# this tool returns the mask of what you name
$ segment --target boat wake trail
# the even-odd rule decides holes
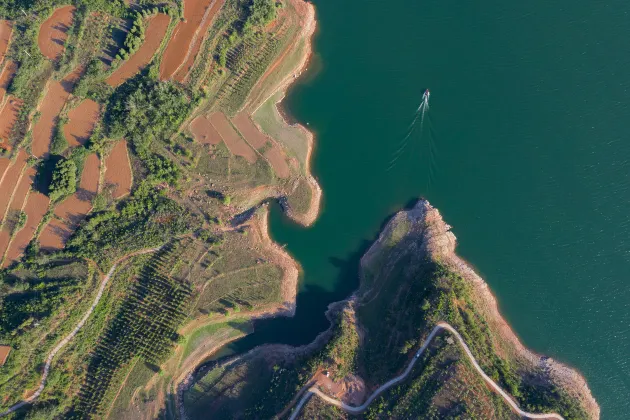
[[[422,101],[416,111],[413,119],[407,130],[406,134],[400,142],[398,148],[393,154],[388,166],[387,171],[389,171],[394,168],[398,160],[402,155],[409,143],[409,140],[414,132],[418,124],[418,120],[420,123],[420,135],[422,136],[424,126],[425,116],[429,109],[429,103],[430,93],[427,88],[422,97]]]

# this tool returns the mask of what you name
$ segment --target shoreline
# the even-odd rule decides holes
[[[472,285],[472,289],[481,312],[485,314],[492,330],[496,332],[502,340],[495,340],[497,349],[514,355],[517,362],[526,367],[533,368],[545,373],[549,381],[565,390],[570,396],[577,399],[591,418],[600,418],[600,408],[593,396],[583,375],[574,368],[547,356],[535,353],[524,345],[500,313],[497,300],[487,283],[462,259],[455,252],[457,241],[455,236],[451,231],[451,226],[444,222],[439,211],[424,199],[420,199],[411,210],[403,210],[397,213],[384,228],[379,237],[361,259],[361,269],[382,249],[388,230],[392,226],[391,222],[401,215],[406,217],[411,223],[410,233],[419,232],[422,236],[421,250],[426,252],[431,258],[442,263]]]

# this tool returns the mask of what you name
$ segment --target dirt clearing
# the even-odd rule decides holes
[[[199,116],[194,119],[190,125],[190,130],[193,135],[195,140],[203,144],[210,144],[215,145],[221,142],[221,138],[219,134],[209,121],[205,116]]]
[[[150,19],[145,34],[145,40],[141,47],[112,74],[106,81],[111,86],[116,87],[123,83],[123,82],[137,73],[149,63],[162,42],[170,21],[170,16],[163,14],[158,14]]]
[[[55,211],[56,216],[73,223],[79,223],[84,217],[92,208],[92,200],[96,195],[98,188],[100,169],[100,160],[96,154],[91,154],[86,158],[79,187],[75,193],[56,206]]]
[[[28,155],[22,148],[19,152],[17,157],[5,175],[0,186],[0,220],[4,219],[7,210],[23,170],[26,164],[26,162]]]
[[[0,366],[3,366],[7,359],[11,349],[11,347],[2,345],[4,346],[0,346]]]
[[[276,173],[280,178],[285,178],[289,177],[290,173],[289,167],[288,167],[285,156],[283,152],[277,144],[273,144],[273,146],[263,154],[267,159]]]
[[[73,6],[64,6],[55,10],[51,16],[41,24],[38,36],[38,45],[43,55],[52,60],[55,60],[61,56],[64,50],[67,37],[67,33],[72,24],[76,8]]]
[[[7,61],[0,75],[0,103],[3,103],[6,92],[17,70],[17,64],[11,60],[7,60]]]
[[[184,20],[179,22],[176,27],[164,53],[160,68],[160,80],[170,79],[180,68],[184,66],[184,61],[188,65],[188,57],[192,56],[191,65],[194,60],[194,55],[198,50],[202,40],[205,33],[205,29],[212,19],[212,14],[216,14],[215,3],[223,3],[224,0],[184,0]]]
[[[184,61],[180,66],[174,76],[175,80],[183,83],[192,67],[195,61],[196,56],[200,49],[209,27],[225,2],[225,0],[213,0],[211,5],[206,10],[203,19],[191,41]]]
[[[0,20],[0,64],[4,58],[8,48],[10,42],[12,30],[12,26],[10,21],[6,20]]]
[[[18,232],[12,241],[2,267],[6,267],[21,256],[34,235],[41,220],[48,209],[49,201],[48,197],[38,192],[32,192],[29,196],[24,210],[27,215],[26,225]]]
[[[268,141],[267,137],[262,133],[260,131],[253,122],[245,111],[241,111],[231,120],[249,144],[256,149],[259,149],[265,145]]]
[[[106,172],[105,173],[105,184],[115,186],[112,196],[116,199],[124,196],[130,193],[132,182],[132,175],[127,148],[127,144],[126,140],[122,140],[117,143],[108,156],[105,161]]]
[[[238,134],[234,129],[225,115],[219,111],[210,116],[210,122],[218,132],[231,153],[237,156],[242,156],[250,163],[255,163],[257,159],[257,155]]]
[[[44,99],[41,101],[39,109],[40,115],[38,120],[33,129],[32,152],[35,157],[39,158],[43,157],[49,153],[50,145],[57,121],[58,116],[82,73],[83,67],[79,66],[61,81],[51,81],[48,85]]]
[[[48,251],[54,251],[63,249],[67,240],[69,239],[74,231],[75,227],[69,222],[56,219],[52,219],[40,235],[39,239],[40,249]]]
[[[23,104],[21,100],[10,95],[9,95],[0,112],[0,144],[7,144],[14,125],[17,120],[20,110]]]
[[[2,181],[6,172],[11,163],[10,159],[2,157],[0,157],[0,185],[2,185]]]
[[[64,134],[70,147],[74,147],[85,144],[91,135],[93,131],[100,114],[100,105],[91,99],[86,99],[68,113],[68,123],[64,125]]]
[[[13,212],[17,212],[22,210],[28,194],[33,183],[37,172],[35,168],[31,167],[25,169],[19,182],[13,193],[13,197],[6,215],[9,215]]]

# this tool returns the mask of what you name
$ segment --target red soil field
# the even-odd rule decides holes
[[[0,346],[0,366],[4,365],[9,354],[11,349],[11,347],[2,345],[4,346]]]
[[[11,60],[7,60],[7,61],[0,75],[0,102],[4,101],[3,100],[9,85],[13,78],[17,70],[17,64]]]
[[[249,117],[245,111],[240,111],[232,120],[232,121],[236,127],[250,145],[256,149],[260,149],[262,147],[266,144],[268,140],[266,136],[262,134]]]
[[[50,251],[54,251],[63,249],[67,240],[68,240],[74,231],[75,227],[69,222],[52,219],[44,229],[40,235],[39,240],[40,249]]]
[[[163,14],[158,14],[151,18],[145,32],[145,40],[141,47],[112,74],[106,81],[111,86],[116,87],[123,83],[123,82],[137,73],[149,63],[162,42],[170,21],[170,16]]]
[[[100,114],[100,105],[91,99],[85,99],[75,108],[68,112],[68,123],[64,125],[64,134],[71,148],[84,144],[85,144],[91,135],[98,119]]]
[[[75,6],[64,6],[55,10],[51,16],[41,24],[38,39],[38,45],[43,55],[52,60],[59,58],[64,50],[64,45],[67,37],[67,33],[72,23],[74,16]]]
[[[2,257],[3,258],[9,244],[10,238],[10,232],[3,228],[0,232],[0,261],[2,261]]]
[[[15,123],[18,117],[19,112],[23,102],[19,99],[9,95],[4,104],[0,113],[0,144],[4,143],[6,144]]]
[[[11,38],[12,29],[11,22],[7,20],[0,20],[0,64],[4,58]]]
[[[6,214],[8,215],[15,211],[22,210],[24,204],[31,186],[34,181],[36,173],[36,168],[30,167],[25,170],[21,179],[13,194],[13,199],[11,202]],[[4,225],[0,234],[0,261],[3,257],[10,240],[10,228],[6,225]]]
[[[10,165],[11,162],[10,159],[2,157],[1,159],[0,157],[0,185],[1,185],[6,171]]]
[[[207,8],[197,30],[194,34],[183,62],[173,77],[181,83],[183,83],[194,63],[196,57],[202,44],[209,27],[217,14],[225,2],[225,0],[213,0],[212,4]]]
[[[219,134],[209,121],[205,116],[199,116],[194,119],[190,125],[190,129],[196,141],[197,141],[203,144],[211,144],[215,145],[221,142],[221,138]]]
[[[105,184],[116,186],[113,193],[113,198],[119,198],[130,193],[132,182],[132,176],[128,153],[126,140],[122,140],[117,143],[105,161],[106,170],[105,175]]]
[[[213,7],[218,3],[222,4],[225,0],[184,0],[184,16],[185,20],[179,22],[176,27],[164,53],[160,67],[160,79],[165,80],[171,78],[185,62],[188,66],[188,59],[191,55],[194,62],[194,54],[198,51],[205,32],[203,28],[207,28],[218,8]],[[187,71],[182,74],[186,76]]]
[[[257,156],[255,152],[247,145],[244,140],[240,138],[238,134],[234,129],[225,115],[219,111],[210,116],[210,120],[215,129],[218,131],[222,139],[232,154],[244,157],[249,163],[255,163]]]
[[[286,162],[285,155],[277,144],[274,144],[264,155],[270,163],[277,175],[281,178],[286,178],[290,175],[290,171],[288,166]]]
[[[18,182],[27,160],[28,155],[22,148],[18,154],[18,155],[13,163],[6,173],[0,185],[0,219],[1,221],[4,217],[12,197],[14,191],[17,187]]]
[[[41,220],[48,209],[49,201],[48,197],[38,192],[32,192],[29,196],[24,210],[27,215],[26,225],[16,234],[8,249],[3,265],[4,268],[20,257],[36,231]]]
[[[81,221],[86,214],[91,210],[92,206],[91,202],[98,190],[99,177],[100,173],[100,160],[96,154],[92,154],[86,157],[79,187],[75,193],[66,199],[55,208],[55,215],[61,218],[69,221],[73,223],[77,223]]]
[[[75,84],[80,77],[83,71],[83,67],[79,66],[60,81],[51,81],[48,86],[44,99],[41,101],[39,110],[40,114],[39,119],[33,128],[32,152],[35,157],[40,158],[48,154],[51,142],[58,116],[66,102]]]

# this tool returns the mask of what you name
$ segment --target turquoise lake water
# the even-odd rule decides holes
[[[306,230],[291,223],[278,211],[271,212],[271,235],[299,261],[304,271],[295,318],[260,322],[256,333],[232,346],[239,351],[264,342],[307,343],[329,325],[322,314],[329,303],[344,298],[356,288],[358,260],[389,216],[422,195],[440,210],[459,240],[458,252],[478,270],[496,294],[502,312],[526,346],[570,364],[582,371],[602,408],[602,419],[625,419],[630,415],[630,106],[630,3],[619,1],[456,2],[440,0],[341,1],[316,0],[319,29],[314,42],[316,74],[311,73],[292,89],[285,104],[292,114],[316,133],[317,145],[312,167],[324,191],[322,214],[314,226]],[[430,107],[420,131],[419,119],[409,140],[403,141],[426,87],[431,89]]]

